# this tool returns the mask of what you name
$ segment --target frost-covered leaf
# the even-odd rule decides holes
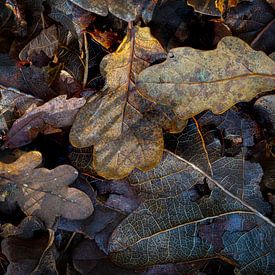
[[[47,226],[51,227],[56,217],[61,216],[70,219],[83,219],[92,214],[93,210],[92,204],[88,196],[80,190],[69,187],[78,176],[77,170],[68,165],[61,165],[52,170],[44,168],[36,168],[42,162],[42,157],[40,153],[36,151],[32,151],[23,155],[13,163],[7,164],[0,161],[0,185],[4,192],[0,195],[7,197],[11,200],[17,202],[22,210],[28,215],[33,215],[39,217]]]
[[[203,51],[194,49],[187,47],[172,49],[168,55],[167,60],[163,63],[149,67],[140,73],[137,84],[138,91],[147,98],[155,102],[171,106],[177,115],[182,119],[187,119],[205,110],[210,110],[216,114],[221,114],[237,103],[243,101],[248,101],[260,93],[274,89],[275,85],[275,62],[262,52],[257,52],[253,50],[243,41],[235,37],[225,37],[218,44],[217,49],[209,51]]]

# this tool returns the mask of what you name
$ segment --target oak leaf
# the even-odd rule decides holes
[[[138,16],[142,16],[142,17],[145,22],[149,22],[151,20],[156,2],[151,0],[142,0],[138,1],[132,0],[101,0],[103,1],[95,0],[69,0],[73,3],[88,11],[98,14],[102,16],[106,16],[109,11],[114,15],[121,19],[122,19],[128,22],[136,20]]]
[[[15,121],[7,135],[7,141],[4,145],[4,147],[13,148],[19,147],[27,144],[31,142],[36,138],[39,133],[48,134],[54,133],[60,131],[59,128],[71,126],[73,122],[77,112],[84,105],[86,101],[84,98],[76,98],[66,99],[66,95],[62,95],[52,99],[46,103],[40,106],[34,108],[28,111],[21,117]]]
[[[78,114],[70,132],[70,141],[73,146],[82,148],[94,145],[93,156],[93,166],[99,175],[108,178],[122,178],[126,176],[136,167],[142,170],[148,170],[152,168],[160,161],[163,148],[163,140],[161,126],[150,118],[149,114],[145,115],[145,113],[154,109],[159,110],[158,118],[162,124],[161,117],[166,116],[165,121],[170,121],[169,125],[163,126],[175,131],[182,128],[179,123],[175,123],[176,119],[167,111],[167,115],[161,114],[161,106],[155,107],[136,92],[135,86],[136,76],[145,68],[157,60],[165,56],[165,53],[158,41],[151,36],[149,28],[142,28],[136,27],[130,30],[116,52],[105,56],[101,63],[101,72],[106,78],[106,84],[104,89],[99,93],[92,96]]]
[[[262,52],[258,52],[253,50],[243,41],[235,37],[225,37],[218,44],[217,49],[209,51],[203,51],[194,49],[187,47],[172,49],[168,55],[167,60],[163,63],[149,67],[141,72],[138,78],[137,85],[138,91],[145,97],[154,102],[164,104],[172,107],[176,115],[183,119],[187,119],[205,110],[210,110],[216,114],[221,114],[237,103],[243,101],[248,101],[260,93],[271,90],[275,87],[275,69],[274,62]]]
[[[19,159],[12,163],[8,164],[0,162],[0,185],[4,192],[2,192],[2,199],[8,198],[12,201],[17,202],[22,210],[27,215],[33,215],[38,217],[45,222],[48,227],[52,226],[56,217],[61,216],[71,219],[83,219],[92,214],[93,210],[92,204],[88,196],[78,189],[67,187],[77,178],[78,174],[77,170],[68,165],[61,165],[52,170],[44,168],[35,168],[41,164],[42,158],[40,153],[36,151],[32,151],[22,155]]]

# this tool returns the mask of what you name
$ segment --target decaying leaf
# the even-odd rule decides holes
[[[165,152],[164,158],[158,167],[146,173],[136,171],[131,174],[128,180],[143,193],[144,202],[118,226],[111,236],[109,248],[113,259],[116,263],[128,267],[143,267],[161,263],[178,262],[189,262],[217,257],[226,258],[237,265],[243,274],[252,270],[271,272],[272,266],[272,249],[270,245],[273,227],[271,222],[256,210],[251,211],[251,207],[242,200],[250,200],[251,188],[257,188],[257,183],[252,176],[243,186],[246,199],[234,189],[236,196],[232,195],[230,188],[227,184],[227,179],[222,173],[231,165],[235,172],[234,161],[228,159],[216,164],[220,169],[220,178],[215,175],[214,180],[194,164],[183,159],[169,152]],[[218,187],[213,188],[209,197],[198,198],[193,196],[190,187],[203,182],[205,176]],[[204,225],[212,225],[221,220],[223,224],[223,230],[216,234],[220,238],[214,241],[203,235],[199,229]],[[260,209],[264,214],[269,208],[261,199]],[[245,244],[249,245],[249,257],[241,257],[242,253],[247,253],[247,248]],[[243,244],[238,246],[238,254],[233,249],[238,241]],[[261,243],[261,249],[257,248],[257,243]],[[236,178],[232,176],[232,185]]]
[[[156,124],[142,114],[148,109],[151,110],[151,104],[138,95],[135,89],[135,81],[138,73],[155,61],[166,55],[158,41],[151,36],[149,28],[139,28],[137,27],[129,30],[128,34],[116,52],[108,55],[101,61],[101,71],[106,77],[106,84],[105,88],[102,92],[91,97],[85,106],[80,110],[72,127],[70,135],[70,140],[73,146],[78,147],[86,147],[94,145],[93,160],[93,165],[98,174],[106,178],[122,178],[126,176],[136,167],[142,170],[148,170],[155,166],[161,158],[163,147],[163,141],[161,128]]]
[[[252,48],[256,50],[261,50],[269,54],[275,51],[275,38],[273,34],[275,31],[275,26],[274,11],[268,3],[264,0],[254,0],[252,1],[245,1],[239,4],[236,8],[230,9],[227,11],[224,17],[225,24],[230,28],[234,36],[236,36],[242,39],[251,45]]]
[[[251,49],[246,43],[239,39],[234,37],[225,37],[218,44],[217,49],[209,51],[196,50],[188,47],[178,48],[171,50],[166,61],[164,63],[152,66],[141,72],[138,78],[137,87],[139,92],[148,99],[158,103],[164,104],[172,107],[176,114],[182,119],[187,119],[205,110],[210,110],[216,114],[221,114],[237,103],[243,101],[248,101],[260,93],[274,89],[275,85],[275,70],[274,61],[268,57],[262,52],[257,52]]]
[[[22,50],[19,55],[20,60],[29,60],[33,54],[38,54],[42,51],[50,58],[52,58],[55,52],[57,51],[58,47],[58,41],[57,30],[55,25],[53,25],[47,29],[43,29],[41,33],[29,42]]]
[[[85,98],[76,98],[66,99],[66,95],[62,95],[54,98],[41,106],[36,107],[31,110],[26,112],[22,117],[15,121],[7,136],[7,141],[4,145],[4,147],[13,148],[19,147],[25,145],[29,143],[36,138],[39,133],[48,134],[54,133],[59,131],[59,128],[71,126],[73,122],[77,112],[86,102]]]
[[[54,239],[54,233],[51,229],[46,232],[41,223],[33,217],[26,217],[17,228],[21,228],[16,231],[11,235],[7,237],[2,241],[1,246],[3,252],[7,257],[10,263],[7,270],[7,275],[20,274],[57,274],[55,262],[54,257],[54,247],[53,243]],[[44,230],[43,234],[39,237],[35,237],[34,235],[37,230]]]
[[[93,213],[93,207],[89,198],[85,193],[77,189],[68,187],[78,176],[77,170],[68,165],[61,165],[52,170],[44,168],[35,168],[41,164],[42,158],[40,153],[36,151],[32,151],[23,155],[17,160],[9,165],[0,161],[0,185],[4,192],[2,192],[2,197],[9,197],[9,199],[17,202],[22,210],[28,215],[33,215],[40,218],[44,221],[47,226],[52,226],[56,217],[61,216],[71,219],[84,219]]]
[[[188,0],[187,3],[194,8],[195,11],[204,14],[214,16],[221,16],[226,10],[227,9],[234,7],[236,7],[238,3],[240,3],[244,1],[248,1],[249,2],[250,0],[203,0]]]
[[[138,1],[134,0],[101,0],[103,1],[95,0],[70,0],[70,1],[84,9],[93,12],[102,16],[106,16],[109,10],[113,14],[119,18],[124,20],[128,22],[137,20],[135,19],[142,15],[143,20],[146,22],[150,21],[157,1],[151,0],[142,0]]]
[[[264,96],[260,98],[256,101],[254,105],[254,109],[258,115],[258,119],[260,122],[265,124],[273,135],[275,136],[275,94],[271,95]]]

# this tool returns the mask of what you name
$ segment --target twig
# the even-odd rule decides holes
[[[88,68],[89,58],[89,51],[88,47],[87,36],[86,32],[83,33],[84,41],[85,57],[84,76],[83,74],[83,88],[85,88],[87,83],[88,77],[88,70],[89,66]]]

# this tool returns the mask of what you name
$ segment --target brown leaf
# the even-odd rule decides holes
[[[37,274],[57,274],[55,263],[54,254],[54,247],[53,243],[54,239],[54,233],[52,230],[44,231],[43,234],[38,237],[34,237],[35,231],[44,230],[43,226],[36,220],[32,217],[28,217],[23,220],[19,226],[20,229],[14,232],[14,234],[7,237],[2,241],[1,246],[3,252],[7,257],[10,263],[7,270],[7,275],[19,274],[17,275],[34,274],[38,271],[42,272]]]
[[[167,105],[172,107],[176,115],[182,119],[187,119],[205,110],[210,110],[216,114],[221,114],[237,103],[243,101],[248,101],[260,93],[271,90],[275,87],[275,69],[274,62],[262,52],[257,52],[253,50],[243,41],[235,37],[225,37],[219,43],[216,50],[206,51],[196,50],[188,47],[178,48],[171,50],[166,61],[163,63],[149,67],[140,73],[137,84],[138,91],[147,98],[155,102]]]
[[[89,198],[85,193],[77,189],[68,187],[77,177],[78,173],[74,168],[68,165],[61,165],[52,170],[50,170],[43,168],[35,168],[41,163],[42,159],[41,154],[36,151],[32,151],[23,155],[16,161],[14,163],[8,164],[0,162],[1,180],[0,185],[6,187],[6,194],[12,201],[17,201],[21,209],[28,215],[33,215],[40,218],[50,227],[52,226],[56,217],[61,216],[71,219],[82,219],[87,217],[93,213],[93,207]]]
[[[188,4],[193,7],[195,11],[204,14],[214,16],[222,16],[222,15],[226,10],[227,9],[238,6],[237,5],[237,4],[245,1],[251,1],[249,0],[227,0],[229,1],[221,0],[187,0]]]
[[[262,50],[268,54],[275,51],[275,39],[274,37],[275,27],[274,10],[267,4],[265,0],[252,0],[254,1],[240,3],[236,8],[228,10],[224,17],[224,21],[226,25],[230,28],[234,36],[236,36],[242,39],[251,45],[252,48],[256,50]]]
[[[135,19],[142,15],[144,21],[148,23],[151,19],[155,5],[156,5],[156,1],[152,0],[142,0],[138,1],[132,0],[101,0],[103,1],[95,0],[70,0],[70,1],[84,9],[102,16],[106,16],[109,10],[113,14],[119,18],[124,20],[128,22],[137,20]]]
[[[54,98],[41,106],[35,108],[25,113],[22,117],[15,121],[7,136],[7,141],[4,145],[4,147],[13,148],[19,147],[29,143],[36,138],[39,133],[48,134],[56,132],[59,128],[71,126],[73,122],[77,112],[85,103],[85,98],[76,98],[66,99],[66,95],[61,95],[61,96]]]
[[[18,57],[22,60],[30,60],[33,54],[38,54],[42,51],[50,58],[52,58],[55,52],[57,51],[58,47],[58,41],[57,30],[55,25],[53,25],[47,29],[43,29],[41,33],[29,42],[21,51]]]
[[[135,80],[137,74],[152,63],[165,55],[165,53],[158,41],[152,37],[148,28],[141,28],[137,27],[129,30],[128,34],[116,52],[108,55],[101,61],[101,71],[106,77],[106,84],[105,88],[102,92],[91,97],[85,106],[80,110],[72,127],[70,135],[70,140],[73,146],[78,147],[86,147],[94,145],[93,160],[93,165],[98,174],[106,178],[122,178],[126,176],[136,167],[142,170],[148,170],[155,166],[160,160],[163,148],[163,143],[162,132],[159,126],[144,116],[142,115],[147,109],[151,109],[151,104],[138,95],[135,89]]]
[[[254,107],[255,112],[256,110],[257,117],[260,123],[264,123],[262,124],[269,130],[271,134],[275,136],[275,96],[274,94],[272,95],[268,95],[261,97],[255,102]]]

